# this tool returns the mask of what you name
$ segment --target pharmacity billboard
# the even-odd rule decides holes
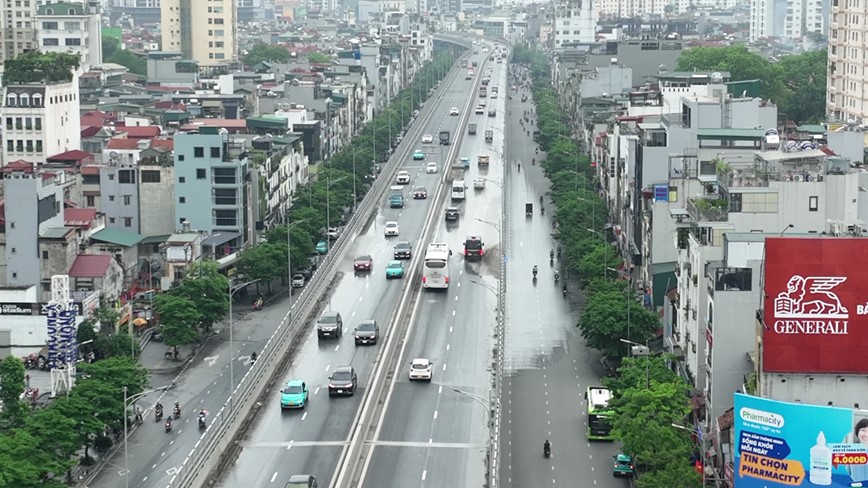
[[[764,302],[764,328],[762,332],[762,368],[764,372],[795,373],[837,373],[868,374],[868,361],[864,361],[864,351],[868,350],[868,253],[868,242],[863,238],[799,238],[778,237],[766,239],[765,247]]]
[[[734,406],[735,449],[735,488],[833,487],[868,487],[868,411],[784,402],[735,393]]]

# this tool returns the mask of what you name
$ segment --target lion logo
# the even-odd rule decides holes
[[[780,292],[774,301],[774,312],[777,317],[802,318],[848,318],[848,309],[843,306],[837,294],[832,290],[847,280],[847,277],[803,277],[799,275],[793,275],[786,284],[786,291]]]

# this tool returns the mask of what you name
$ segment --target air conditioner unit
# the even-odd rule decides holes
[[[800,174],[798,174],[793,176],[793,181],[800,182],[804,181],[804,176]]]
[[[814,172],[809,172],[808,174],[807,181],[811,182],[815,182],[818,181],[818,173]]]
[[[836,222],[832,222],[829,227],[829,231],[832,236],[840,236],[842,231],[841,228],[841,224]]]

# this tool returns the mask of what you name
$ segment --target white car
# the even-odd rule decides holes
[[[426,166],[426,173],[431,174],[437,173],[438,171],[438,167],[436,162],[429,162]]]
[[[393,221],[388,221],[385,225],[384,230],[384,234],[386,237],[395,236],[399,236],[399,227],[397,222]]]
[[[417,380],[425,380],[431,382],[433,375],[433,364],[429,359],[421,358],[417,358],[412,361],[410,366],[409,377],[410,381]]]
[[[459,115],[459,109],[456,107],[451,107],[450,110],[449,114],[452,116],[456,116]]]
[[[475,179],[474,180],[474,188],[477,189],[481,190],[485,188],[485,182],[486,182],[485,178],[477,178]]]
[[[484,114],[485,110],[485,109],[482,105],[478,105],[475,109],[475,113],[478,114]]]
[[[422,143],[432,143],[433,141],[433,136],[429,134],[426,134],[422,136]]]
[[[304,275],[300,274],[294,274],[292,278],[291,283],[292,288],[299,288],[303,287],[305,283],[305,279]]]
[[[399,171],[396,176],[396,180],[397,184],[409,184],[410,182],[410,176],[409,172],[405,171]]]

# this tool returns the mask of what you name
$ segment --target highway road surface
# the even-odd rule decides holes
[[[412,176],[407,192],[420,185],[428,188],[428,200],[408,200],[404,209],[391,209],[385,197],[377,213],[357,236],[346,236],[354,241],[339,267],[343,273],[329,294],[325,308],[340,312],[344,322],[344,336],[336,340],[318,340],[313,327],[296,351],[292,365],[284,375],[286,379],[302,379],[311,387],[311,400],[305,409],[281,412],[278,388],[273,391],[249,435],[234,466],[221,480],[221,486],[281,487],[292,474],[314,474],[321,486],[329,486],[359,410],[381,345],[355,346],[351,332],[361,320],[376,319],[384,336],[400,297],[403,280],[385,280],[385,266],[392,258],[393,244],[404,239],[411,242],[415,254],[423,255],[426,243],[419,242],[428,212],[444,212],[433,200],[438,185],[443,184],[444,159],[450,148],[436,144],[440,130],[450,130],[454,142],[460,117],[448,115],[451,107],[469,111],[467,92],[472,83],[461,74],[450,81],[445,81],[439,98],[427,101],[432,114],[420,133],[433,135],[434,144],[423,144],[420,138],[403,142],[426,152],[425,161],[414,161],[410,156],[397,163]],[[434,438],[463,445],[447,455],[451,460],[433,465],[432,472],[466,457],[470,438],[441,433],[442,426],[431,423],[436,410],[448,411],[449,430],[462,425],[480,442],[485,437],[470,425],[482,416],[482,408],[466,397],[445,388],[438,395],[439,385],[447,383],[469,393],[485,383],[486,346],[477,340],[488,316],[480,311],[491,292],[468,282],[479,274],[456,253],[452,260],[453,285],[447,293],[427,294],[407,349],[409,355],[427,356],[435,361],[435,381],[430,384],[406,384],[406,367],[399,370],[400,380],[392,398],[383,430],[385,439],[410,444],[382,449],[393,449],[391,462],[423,456],[414,468],[418,479],[424,468],[425,449],[411,447]],[[329,373],[339,366],[353,366],[359,375],[358,391],[351,397],[329,398],[327,390]],[[464,232],[478,232],[495,244],[497,234],[475,221],[472,226],[463,214],[457,229],[438,229],[438,239],[443,238],[455,249],[462,249]],[[370,273],[353,273],[352,258],[363,253],[373,256],[374,268]],[[400,236],[386,238],[382,232],[386,221],[398,221]],[[498,219],[499,209],[481,206],[471,214]],[[375,467],[369,473],[387,477],[403,477],[403,470],[392,474]],[[397,478],[370,486],[410,486]],[[438,174],[426,174],[425,165],[432,161],[439,163]],[[485,192],[495,195],[498,189],[493,183]],[[378,464],[379,448],[372,464]],[[427,426],[419,424],[424,417]]]
[[[626,481],[612,478],[612,465],[616,447],[613,443],[587,442],[584,393],[587,387],[598,384],[603,373],[597,353],[587,349],[576,326],[582,304],[577,282],[567,277],[568,295],[564,297],[561,290],[565,278],[555,284],[553,273],[560,265],[557,259],[550,265],[549,252],[557,249],[557,243],[551,236],[552,228],[550,200],[545,197],[546,216],[540,214],[539,199],[548,189],[548,183],[538,163],[544,155],[535,153],[536,145],[527,131],[534,132],[536,125],[522,127],[519,122],[525,111],[533,108],[530,90],[519,90],[509,104],[512,117],[506,124],[508,132],[506,154],[508,160],[507,215],[508,227],[506,248],[508,257],[507,299],[504,361],[506,375],[502,391],[503,417],[500,439],[500,482],[502,487],[515,488],[550,486],[584,486],[622,488],[628,485]],[[553,457],[545,460],[542,452],[546,438],[552,443]],[[534,208],[532,218],[525,215],[525,203],[532,203]],[[534,264],[539,267],[538,280],[534,284],[532,272]],[[521,93],[529,96],[526,103],[521,103]]]

